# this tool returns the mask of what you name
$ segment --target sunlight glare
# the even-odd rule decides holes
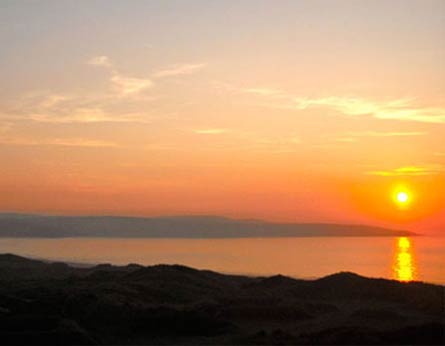
[[[402,191],[397,194],[397,198],[398,202],[402,203],[406,203],[408,201],[409,197],[407,193]]]
[[[415,279],[415,272],[414,255],[412,250],[411,243],[410,239],[406,237],[400,237],[397,241],[395,260],[395,263],[393,269],[395,279],[403,282],[407,282],[411,281]]]

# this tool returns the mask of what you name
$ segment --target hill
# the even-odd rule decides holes
[[[74,237],[118,237],[129,238],[133,237],[152,238],[232,238],[255,237],[306,237],[329,236],[414,236],[412,232],[360,225],[323,224],[305,223],[276,223],[258,220],[240,220],[214,216],[181,216],[145,218],[137,217],[102,216],[55,216],[16,214],[0,214],[0,237],[34,237],[51,238]]]
[[[99,265],[89,268],[74,268],[64,264],[30,260],[10,254],[0,255],[0,339],[5,344],[76,345],[83,344],[135,344],[180,345],[213,344],[239,345],[266,344],[444,344],[444,287],[418,282],[404,283],[388,280],[366,278],[353,273],[339,273],[315,280],[297,280],[279,275],[271,277],[252,277],[229,275],[177,265],[156,265],[146,267],[134,264],[126,266]]]

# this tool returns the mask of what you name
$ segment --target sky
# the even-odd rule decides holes
[[[445,39],[445,2],[441,0],[345,1],[69,1],[0,1],[0,77],[0,211],[70,214],[150,215],[205,214],[279,221],[361,223],[409,229],[436,235],[445,232]],[[403,208],[393,200],[398,189],[409,192],[410,202]]]

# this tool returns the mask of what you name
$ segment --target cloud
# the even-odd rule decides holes
[[[420,166],[406,166],[397,168],[390,170],[369,171],[367,174],[372,175],[391,177],[392,176],[418,176],[433,175],[438,174],[444,171],[444,167],[440,165],[429,165],[424,167]]]
[[[0,109],[0,118],[8,121],[9,125],[5,129],[18,122],[29,120],[37,122],[58,124],[79,123],[152,123],[154,115],[145,110],[147,106],[147,102],[152,102],[155,98],[144,97],[132,98],[130,99],[118,97],[114,94],[104,94],[68,95],[45,92],[35,92],[19,99],[14,102],[12,107],[3,107],[6,109]],[[0,133],[4,132],[0,122]],[[144,109],[144,112],[137,109]]]
[[[65,114],[55,113],[34,113],[29,115],[28,118],[38,122],[61,123],[89,123],[112,122],[139,122],[144,123],[149,122],[143,114],[137,113],[131,113],[111,114],[100,108],[75,108]]]
[[[88,64],[96,66],[101,66],[110,68],[113,67],[113,64],[109,58],[108,56],[102,55],[103,56],[98,56],[91,58],[88,62]]]
[[[350,136],[359,137],[399,137],[418,136],[423,136],[429,134],[426,132],[413,131],[411,132],[395,132],[375,131],[365,131],[361,132],[350,132],[349,134]]]
[[[65,139],[61,138],[55,138],[57,139],[50,140],[44,143],[48,145],[65,146],[88,147],[119,147],[118,143],[107,141],[90,139],[78,138],[69,138]]]
[[[333,109],[343,114],[352,116],[367,115],[371,115],[379,119],[387,119],[433,123],[445,123],[445,108],[435,107],[426,107],[422,108],[413,106],[411,101],[406,99],[398,99],[387,102],[375,102],[359,98],[331,97],[326,98],[317,98],[313,99],[307,98],[293,98],[294,109],[304,109],[318,107],[325,107]]]
[[[4,134],[9,129],[11,125],[28,120],[45,123],[63,124],[74,123],[101,123],[105,122],[126,123],[152,123],[154,118],[165,119],[176,111],[170,109],[174,104],[162,105],[155,107],[151,107],[161,96],[145,92],[155,86],[152,77],[129,76],[118,71],[109,57],[103,55],[90,58],[87,63],[94,66],[107,67],[110,88],[99,92],[62,93],[45,90],[35,90],[27,93],[10,102],[0,105],[0,134]],[[188,74],[202,67],[206,64],[184,64],[174,66],[174,68],[159,71],[159,75]],[[11,124],[5,125],[1,123],[5,121]]]
[[[198,63],[196,64],[178,64],[168,67],[170,68],[163,69],[158,71],[153,74],[153,77],[158,78],[174,76],[191,74],[205,67],[207,65],[203,63]]]
[[[116,74],[111,77],[111,81],[114,85],[116,89],[121,96],[126,96],[130,95],[137,94],[153,86],[153,82],[150,79],[126,77],[120,74]]]
[[[0,136],[0,144],[4,145],[25,146],[54,146],[77,147],[90,147],[103,148],[120,147],[117,143],[106,141],[92,139],[78,138],[64,138],[42,139],[38,140],[26,138],[16,138],[12,137],[2,138]]]
[[[58,94],[51,94],[46,96],[45,96],[43,100],[41,101],[40,106],[46,108],[50,108],[55,106],[63,102],[71,99],[71,97],[66,95]]]
[[[336,138],[335,141],[340,142],[356,142],[357,140],[356,138],[352,137],[338,137],[340,138]]]
[[[228,129],[220,128],[209,128],[205,129],[196,129],[192,131],[197,134],[212,135],[224,134],[229,132],[229,130]]]
[[[120,97],[124,97],[137,94],[149,88],[153,87],[154,83],[150,79],[146,78],[129,77],[117,71],[114,67],[114,65],[111,61],[107,56],[98,56],[91,58],[88,62],[88,64],[96,66],[102,66],[111,69],[112,75],[110,80]]]
[[[429,134],[426,132],[415,131],[409,132],[399,132],[395,131],[391,132],[383,131],[360,131],[358,132],[349,132],[345,133],[342,137],[338,137],[334,139],[337,142],[357,142],[359,138],[364,137],[400,137],[421,136]]]
[[[150,78],[134,77],[130,77],[120,72],[114,66],[110,58],[104,55],[91,58],[87,63],[94,66],[99,66],[109,68],[112,74],[110,81],[112,84],[119,97],[135,96],[144,91],[154,86],[154,81]],[[179,64],[173,65],[168,68],[157,71],[152,76],[152,78],[161,78],[173,76],[191,74],[205,67],[207,65],[203,63],[198,63],[196,64]]]
[[[249,89],[245,89],[244,92],[258,95],[265,96],[284,96],[283,92],[281,90],[270,88],[247,88]]]
[[[358,116],[369,115],[379,119],[407,121],[430,123],[441,124],[445,124],[445,107],[420,107],[413,104],[413,100],[404,98],[396,99],[388,101],[374,101],[357,97],[339,97],[335,96],[319,98],[298,97],[285,93],[281,90],[266,88],[251,88],[247,89],[241,89],[241,91],[272,99],[280,96],[280,103],[271,106],[277,108],[286,109],[303,110],[313,108],[328,108],[349,116]]]

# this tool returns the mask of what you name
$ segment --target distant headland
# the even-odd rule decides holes
[[[24,238],[106,237],[123,238],[190,238],[194,239],[203,238],[255,238],[278,237],[332,237],[415,236],[419,234],[404,230],[395,230],[386,228],[363,225],[351,224],[299,223],[283,223],[254,220],[235,219],[218,216],[183,216],[149,217],[103,216],[55,216],[31,214],[0,213],[0,237]]]

